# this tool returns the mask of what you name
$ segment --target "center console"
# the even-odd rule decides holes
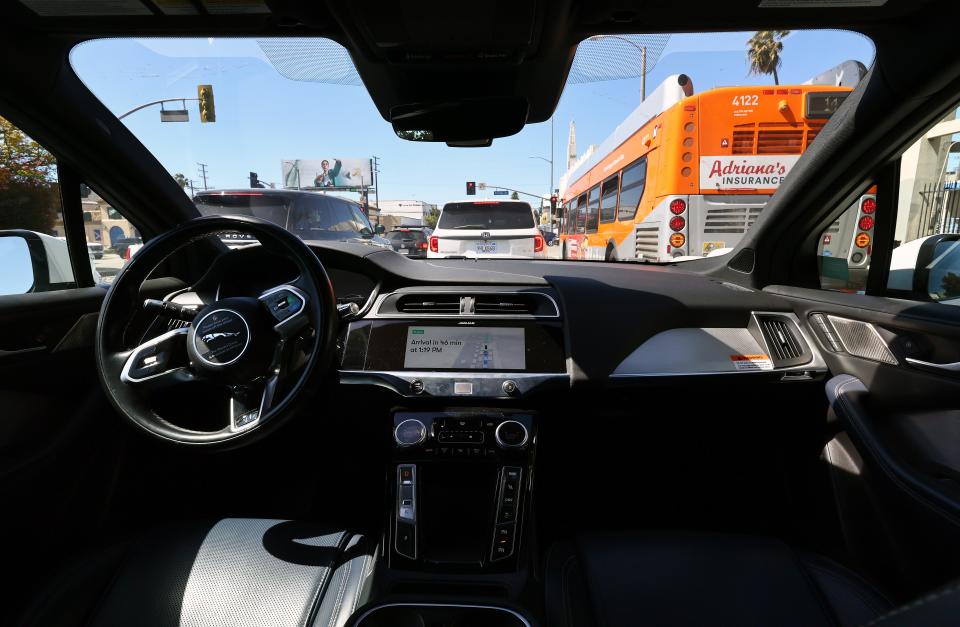
[[[562,322],[555,294],[548,288],[463,287],[459,289],[419,287],[379,295],[362,317],[351,321],[339,339],[340,383],[388,388],[402,405],[390,413],[392,444],[386,479],[381,575],[376,605],[358,616],[357,625],[429,625],[438,627],[476,625],[530,626],[527,610],[539,602],[529,574],[535,557],[532,517],[533,472],[537,441],[538,414],[526,409],[534,396],[570,386]]]
[[[531,477],[536,439],[535,414],[521,411],[460,408],[437,411],[398,411],[393,414],[394,453],[391,473],[390,550],[390,568],[459,572],[491,572],[515,570],[522,545],[525,514],[532,484]]]

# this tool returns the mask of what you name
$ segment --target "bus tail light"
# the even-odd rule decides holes
[[[670,246],[677,248],[682,247],[685,243],[685,238],[684,234],[680,233],[673,233],[669,239]]]
[[[684,229],[686,225],[686,222],[684,218],[680,216],[676,216],[670,219],[669,224],[670,229],[674,231],[680,231]]]
[[[676,215],[680,215],[685,211],[686,207],[686,202],[682,199],[676,199],[671,202],[669,207],[672,214]]]
[[[436,253],[438,252],[438,239],[440,239],[436,236],[431,236],[429,242],[430,240],[430,251]]]
[[[859,228],[863,231],[867,231],[873,228],[875,222],[873,217],[869,215],[866,215],[861,217],[858,223]]]
[[[544,247],[544,237],[538,234],[534,236],[534,252],[542,252]]]
[[[877,205],[875,198],[868,197],[863,200],[861,206],[861,211],[865,214],[871,214],[875,213]]]

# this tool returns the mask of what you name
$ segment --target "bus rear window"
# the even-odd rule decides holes
[[[443,206],[437,229],[525,229],[534,228],[535,224],[531,208],[529,204],[521,202],[468,203],[449,203]]]

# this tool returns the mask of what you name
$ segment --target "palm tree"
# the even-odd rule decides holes
[[[176,183],[182,188],[187,187],[188,181],[184,174],[180,173],[176,173],[173,177]]]
[[[749,39],[747,55],[750,66],[750,74],[772,74],[776,85],[780,85],[777,71],[782,62],[780,55],[783,48],[782,40],[790,34],[790,30],[770,30],[768,31],[758,31]]]

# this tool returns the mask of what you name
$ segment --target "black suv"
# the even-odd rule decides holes
[[[427,235],[422,228],[399,227],[391,231],[387,236],[394,251],[398,252],[412,258],[427,258],[428,240]]]
[[[204,191],[196,195],[193,200],[201,215],[237,215],[254,216],[273,222],[307,241],[339,241],[361,243],[390,249],[390,242],[379,235],[383,232],[382,226],[373,227],[359,204],[343,198],[322,193],[296,190],[250,189]],[[251,240],[249,236],[238,234],[225,239],[242,243]]]

